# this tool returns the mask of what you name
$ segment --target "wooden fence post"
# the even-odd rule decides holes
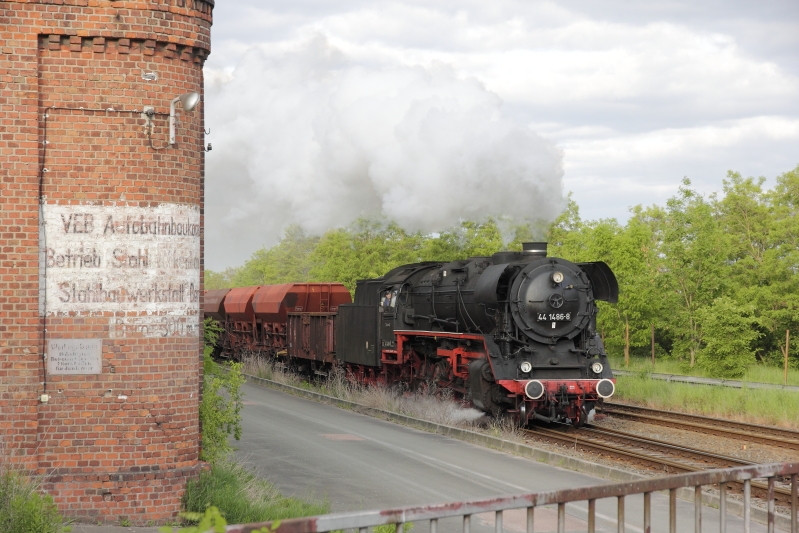
[[[624,353],[625,363],[625,367],[629,366],[630,345],[629,340],[629,321],[625,316],[625,346]]]
[[[785,345],[783,353],[784,357],[784,385],[787,385],[788,378],[789,350],[789,346],[790,338],[789,331],[790,330],[786,329],[786,338]]]
[[[651,326],[651,361],[653,368],[655,364],[655,332],[654,323],[652,323]]]

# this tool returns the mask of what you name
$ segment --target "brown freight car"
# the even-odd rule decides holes
[[[221,323],[224,323],[226,319],[226,315],[223,303],[226,296],[230,289],[216,289],[214,290],[207,290],[204,294],[203,306],[204,316],[215,320]]]
[[[257,286],[211,291],[206,292],[205,314],[221,322],[225,331],[221,340],[221,356],[239,360],[246,353],[263,354],[270,357],[280,355],[332,362],[334,350],[335,317],[340,304],[351,303],[350,293],[343,285],[336,283],[291,283],[287,284]]]

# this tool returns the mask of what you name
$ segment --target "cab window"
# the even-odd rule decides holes
[[[381,300],[381,308],[385,311],[392,311],[396,307],[397,297],[397,290],[387,290],[382,293]]]

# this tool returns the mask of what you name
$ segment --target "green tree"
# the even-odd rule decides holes
[[[575,261],[582,260],[587,240],[585,234],[587,229],[582,220],[579,213],[579,207],[572,197],[570,192],[567,199],[567,205],[563,212],[554,220],[547,230],[548,250],[550,255],[556,256]]]
[[[360,219],[348,229],[331,230],[324,234],[310,255],[311,268],[310,275],[311,279],[317,281],[336,281],[342,283],[353,291],[357,280],[380,277],[397,265],[419,261],[420,236],[416,234],[409,234],[394,223],[384,224],[375,220]]]
[[[420,239],[419,257],[421,261],[435,261],[446,262],[462,256],[462,246],[458,233],[451,231],[445,231],[435,236],[429,235]]]
[[[244,265],[235,271],[232,277],[232,286],[242,286],[274,284],[309,281],[310,271],[312,267],[311,256],[319,240],[318,237],[306,235],[300,226],[292,225],[287,228],[283,237],[277,245],[268,249],[264,248],[254,253]]]
[[[795,274],[797,266],[796,246],[792,242],[792,236],[796,235],[795,200],[791,195],[791,181],[797,181],[797,172],[780,175],[774,191],[763,191],[764,178],[742,178],[739,173],[729,172],[723,183],[724,196],[717,204],[724,230],[730,240],[729,255],[725,266],[730,282],[729,294],[742,306],[753,305],[757,329],[763,333],[756,344],[756,352],[762,360],[780,360],[785,330],[796,327],[796,317],[799,306],[799,282]]]
[[[658,260],[654,232],[641,207],[637,206],[633,210],[633,215],[624,228],[608,221],[600,234],[606,235],[604,239],[596,239],[608,248],[603,254],[598,250],[591,253],[607,262],[614,272],[620,283],[620,291],[617,305],[600,302],[602,311],[599,316],[600,327],[605,333],[605,340],[609,349],[623,349],[626,366],[632,349],[642,349],[649,345],[651,328],[657,323],[662,300],[657,292]]]
[[[380,277],[397,266],[422,261],[450,261],[475,256],[488,256],[504,248],[501,232],[496,222],[492,218],[480,223],[465,221],[458,226],[435,235],[425,235],[407,232],[394,223],[360,218],[349,228],[332,230],[325,233],[317,243],[310,255],[310,279],[318,281],[339,281],[353,291],[357,280]]]
[[[784,330],[792,330],[794,340],[799,338],[799,275],[799,203],[799,165],[796,168],[777,177],[775,188],[768,193],[768,201],[773,211],[772,250],[766,257],[767,261],[776,263],[774,279],[777,286],[772,292],[771,307],[766,326],[775,334],[775,345],[780,346],[784,345]],[[794,362],[799,361],[797,349],[791,350],[795,358]]]
[[[751,306],[743,307],[730,298],[723,296],[714,300],[710,306],[704,307],[697,312],[697,320],[701,323],[703,334],[703,346],[698,352],[697,365],[712,375],[723,378],[735,378],[743,376],[750,365],[756,361],[751,343],[760,335],[753,327],[755,320]]]
[[[546,241],[546,236],[551,224],[542,220],[519,222],[504,218],[500,218],[497,223],[502,229],[504,240],[509,241],[504,248],[508,250],[512,250],[521,251],[523,243],[530,242]]]
[[[663,273],[659,276],[664,298],[672,312],[666,317],[675,339],[675,347],[678,356],[687,353],[691,367],[695,365],[697,351],[701,347],[702,332],[697,315],[698,310],[708,305],[721,293],[724,285],[723,267],[727,256],[728,240],[711,204],[695,191],[689,189],[690,181],[685,178],[677,196],[668,199],[666,209],[661,213],[654,211],[654,219],[660,221],[659,225]]]
[[[462,253],[461,257],[452,257],[451,259],[464,259],[468,257],[483,256],[490,256],[506,248],[505,247],[500,229],[494,219],[490,218],[482,223],[478,223],[466,221],[462,223],[460,227],[462,246]]]
[[[236,276],[238,269],[234,267],[232,267],[220,272],[209,270],[204,270],[204,285],[206,290],[220,289],[233,287],[233,280]]]
[[[490,256],[497,252],[507,248],[504,244],[502,233],[498,223],[494,219],[490,218],[482,222],[463,221],[459,226],[448,229],[436,235],[417,235],[419,246],[419,260],[444,262],[478,256]],[[521,249],[520,243],[517,249]]]

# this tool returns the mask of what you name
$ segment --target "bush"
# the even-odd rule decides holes
[[[229,441],[230,434],[238,441],[241,436],[241,424],[242,394],[240,389],[244,381],[240,363],[232,363],[220,370],[206,354],[206,359],[203,389],[203,396],[200,406],[200,419],[202,426],[202,448],[200,459],[214,463],[234,450]]]
[[[17,472],[6,469],[0,466],[0,530],[4,533],[59,533],[70,530],[63,526],[63,519],[50,495],[43,495],[38,492],[38,488],[34,482]]]
[[[241,388],[245,380],[241,370],[241,363],[231,363],[223,367],[215,363],[211,358],[221,327],[211,319],[206,319],[204,325],[204,358],[203,395],[199,409],[199,413],[202,430],[202,444],[201,459],[213,463],[224,457],[233,450],[228,439],[231,433],[237,441],[241,436],[241,410],[243,406]]]
[[[293,498],[284,497],[270,484],[252,474],[239,464],[229,461],[217,461],[208,472],[202,472],[198,479],[188,483],[183,501],[184,510],[190,513],[203,513],[212,505],[217,508],[228,524],[239,524],[317,515],[329,512],[329,506],[325,503],[309,503]]]

